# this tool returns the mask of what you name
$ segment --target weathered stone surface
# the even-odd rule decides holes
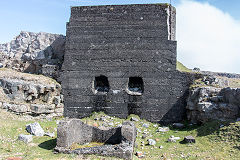
[[[55,138],[55,133],[53,132],[47,132],[43,135],[48,136],[53,138],[54,136]]]
[[[0,98],[1,108],[3,108],[13,112],[17,114],[28,114],[32,115],[33,114],[37,115],[48,114],[56,113],[56,116],[62,116],[63,112],[63,100],[61,97],[61,85],[56,82],[52,79],[44,76],[25,74],[7,69],[0,71]]]
[[[33,136],[31,135],[27,135],[21,134],[18,136],[18,140],[22,141],[26,143],[32,142],[33,138]]]
[[[181,129],[185,127],[185,125],[181,123],[174,123],[171,125],[175,128]]]
[[[28,32],[22,31],[18,36],[14,38],[10,43],[0,44],[0,53],[2,54],[0,59],[0,63],[2,63],[2,66],[8,68],[23,72],[40,73],[54,78],[58,78],[58,73],[53,73],[59,71],[57,70],[53,71],[49,71],[48,67],[44,65],[52,65],[58,68],[62,66],[61,65],[63,60],[63,56],[65,52],[65,37],[62,35],[46,33],[42,32],[38,33]]]
[[[192,136],[187,136],[185,137],[184,138],[184,142],[187,143],[196,143],[195,138]]]
[[[23,105],[13,104],[7,103],[3,103],[2,106],[3,109],[5,109],[18,113],[25,113],[29,111],[29,106],[27,105]]]
[[[54,105],[49,105],[35,104],[31,104],[30,108],[32,113],[40,114],[47,113],[53,113],[54,111],[55,105],[53,104]]]
[[[225,88],[221,89],[222,88],[208,87],[204,87],[192,89],[187,102],[187,106],[186,108],[188,109],[187,114],[189,120],[194,123],[203,123],[210,120],[220,120],[235,119],[238,117],[240,109],[240,89],[229,88]]]
[[[148,139],[148,145],[152,145],[152,146],[156,145],[156,141],[152,139]]]
[[[26,125],[26,128],[27,132],[28,132],[33,135],[38,136],[44,136],[45,132],[44,131],[38,122],[37,122],[30,124]]]
[[[137,121],[135,122],[139,121],[139,119],[134,117],[130,117],[132,118],[129,120],[133,121]]]
[[[111,128],[106,130],[102,130],[98,128],[84,124],[81,120],[77,119],[71,119],[69,120],[59,122],[57,133],[57,147],[54,149],[59,152],[73,154],[71,153],[78,154],[96,154],[104,156],[113,156],[125,159],[131,159],[133,152],[133,147],[135,142],[136,136],[136,128],[133,122],[124,122],[121,127]],[[69,147],[74,143],[84,144],[91,142],[103,142],[108,145],[99,146],[97,147],[83,148],[74,150],[70,150]]]
[[[169,131],[169,127],[159,127],[157,131],[158,132],[168,132]]]
[[[174,142],[175,144],[176,141],[182,139],[179,137],[174,137],[173,135],[169,137],[171,138],[168,139],[168,142]]]
[[[67,26],[66,43],[66,50],[62,69],[63,73],[61,77],[65,103],[64,116],[72,118],[80,118],[88,116],[93,112],[98,111],[102,111],[109,115],[125,118],[130,114],[135,114],[142,118],[146,119],[153,122],[170,123],[181,121],[185,115],[185,101],[187,97],[189,85],[191,81],[191,75],[176,71],[176,52],[175,29],[176,25],[175,18],[175,8],[170,5],[162,4],[129,5],[97,6],[72,7],[70,21]],[[102,86],[97,85],[102,83],[98,83],[99,77],[104,77],[106,83]],[[110,11],[111,7],[115,11]],[[102,90],[102,93],[98,92]]]
[[[147,128],[149,128],[149,124],[148,123],[144,123],[142,126],[142,127]]]

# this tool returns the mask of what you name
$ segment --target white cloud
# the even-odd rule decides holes
[[[226,72],[231,72],[240,73],[240,21],[236,20],[228,14],[212,6],[207,3],[202,3],[191,1],[183,0],[177,7],[177,30],[178,52],[178,60],[188,67],[193,68],[198,67],[202,70],[206,70]]]

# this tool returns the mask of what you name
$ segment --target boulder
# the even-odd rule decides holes
[[[47,132],[43,135],[48,136],[52,138],[55,137],[55,133],[53,132]]]
[[[149,124],[148,123],[144,123],[142,126],[142,127],[147,128],[149,128]]]
[[[152,145],[152,146],[156,145],[156,141],[152,139],[148,139],[148,145]]]
[[[196,142],[194,137],[192,136],[188,136],[184,137],[184,142],[187,143],[195,143]]]
[[[31,135],[27,135],[21,134],[18,136],[18,140],[22,141],[26,143],[32,142],[33,138],[33,136]]]
[[[158,132],[168,132],[169,131],[169,127],[159,127],[157,131]]]
[[[26,128],[27,132],[33,135],[38,136],[44,136],[45,132],[44,134],[44,131],[38,122],[37,122],[30,124],[26,125]]]
[[[173,123],[172,127],[173,126],[175,128],[181,129],[185,127],[185,125],[181,123]]]
[[[139,121],[139,119],[134,117],[130,117],[132,118],[129,120],[133,121],[137,121],[135,122]]]
[[[198,87],[191,90],[189,96],[187,100],[187,118],[193,123],[204,123],[211,120],[223,120],[236,119],[238,116],[239,111],[240,113],[240,89],[232,88],[226,88],[204,87]]]
[[[175,141],[182,139],[179,137],[174,137],[173,135],[169,137],[171,138],[168,139],[168,142],[177,142]]]
[[[49,76],[56,79],[59,75],[59,69],[63,61],[63,57],[65,52],[65,36],[57,34],[44,33],[44,32],[37,33],[21,31],[21,33],[10,42],[4,44],[0,44],[0,62],[4,67],[13,69],[17,71],[24,72],[39,74],[44,74],[45,76]],[[50,69],[51,68],[55,68],[49,72],[49,67],[45,65],[51,65]],[[0,67],[1,69],[1,64]]]
[[[55,105],[51,105],[37,104],[31,104],[30,107],[31,112],[38,114],[49,113],[53,113],[54,111]]]

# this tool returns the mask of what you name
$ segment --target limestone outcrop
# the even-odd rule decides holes
[[[61,67],[65,50],[65,36],[56,34],[52,34],[43,32],[38,33],[28,32],[22,31],[18,36],[14,38],[10,43],[0,44],[0,62],[2,67],[9,68],[13,69],[17,71],[30,73],[41,74],[51,77],[56,78],[59,76],[58,71]]]
[[[206,122],[210,120],[220,120],[235,119],[239,117],[240,111],[240,88],[219,88],[213,87],[207,86],[209,87],[198,87],[191,90],[190,89],[190,94],[188,99],[187,102],[187,116],[190,121],[194,123],[202,123]]]
[[[6,109],[13,112],[20,114],[30,114],[39,115],[43,114],[47,115],[51,114],[53,116],[61,116],[63,112],[63,98],[61,95],[61,85],[52,79],[44,76],[28,74],[24,73],[17,72],[9,69],[0,69],[0,108]]]

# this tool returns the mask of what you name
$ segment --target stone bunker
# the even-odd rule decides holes
[[[111,116],[116,116],[121,118],[125,118],[130,114],[135,114],[143,118],[153,122],[161,122],[168,123],[182,120],[185,115],[186,98],[190,80],[188,78],[189,76],[176,70],[176,50],[177,42],[175,41],[176,19],[176,11],[174,7],[168,4],[136,4],[132,5],[117,5],[72,7],[70,20],[67,24],[66,43],[66,48],[63,66],[62,83],[65,107],[63,116],[73,118],[82,118],[88,116],[93,112],[102,111]]]
[[[63,153],[74,154],[96,154],[104,156],[113,156],[125,159],[132,159],[133,149],[135,143],[136,135],[136,128],[133,122],[127,121],[123,123],[121,127],[118,127],[106,129],[100,129],[96,127],[90,126],[84,123],[78,119],[71,119],[69,120],[61,121],[58,126],[57,133],[57,146],[55,149],[55,151]],[[92,147],[73,149],[71,149],[71,146],[76,143],[82,145],[91,142],[97,142],[104,143],[104,145]]]

